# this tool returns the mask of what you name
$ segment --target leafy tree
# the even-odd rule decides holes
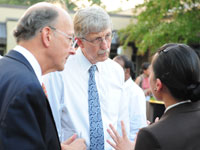
[[[43,0],[0,0],[0,3],[3,4],[7,4],[20,5],[31,5],[38,2],[41,2]]]
[[[129,42],[134,42],[138,50],[137,55],[143,55],[149,50],[151,55],[161,46],[166,43],[171,43],[169,42],[178,43],[184,43],[190,45],[196,45],[194,44],[200,45],[200,4],[199,0],[145,0],[144,4],[136,6],[136,11],[143,10],[137,17],[137,22],[129,24],[126,28],[119,31],[120,42],[125,46],[127,46]]]

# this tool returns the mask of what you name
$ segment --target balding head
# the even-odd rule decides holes
[[[15,31],[14,30],[14,35],[16,38],[17,42],[21,41],[22,40],[28,40],[33,38],[43,27],[48,26],[54,26],[54,25],[57,21],[59,17],[65,15],[65,17],[69,18],[69,16],[65,10],[54,5],[46,2],[40,2],[42,3],[38,3],[28,8],[27,10],[21,18],[18,23],[18,25]]]
[[[34,55],[40,65],[43,74],[50,72],[64,69],[64,65],[67,58],[71,55],[75,53],[75,52],[71,47],[74,32],[72,19],[66,11],[62,8],[52,4],[44,2],[38,3],[34,5],[27,9],[27,10],[24,14],[19,21],[17,28],[14,32],[14,37],[15,35],[18,45],[23,47]]]

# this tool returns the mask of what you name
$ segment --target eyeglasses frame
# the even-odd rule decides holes
[[[97,37],[102,39],[98,40],[97,38],[92,40],[89,40],[83,37],[79,39],[82,39],[96,46],[99,45],[101,45],[104,40],[107,42],[109,41],[107,40],[112,40],[112,39],[115,35],[115,33],[110,33],[110,37],[109,38],[111,39],[106,39],[106,37],[107,35],[103,37]],[[98,44],[93,42],[96,40],[99,42]]]
[[[57,32],[61,34],[71,41],[73,43],[70,45],[73,45],[75,41],[75,40],[74,36],[71,36],[65,33],[54,27],[50,26],[48,26],[48,27]]]

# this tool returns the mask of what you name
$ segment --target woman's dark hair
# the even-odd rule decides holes
[[[150,63],[148,62],[144,62],[143,64],[142,62],[141,69],[143,70],[147,70],[150,65]]]
[[[149,62],[143,62],[140,69],[140,74],[143,74],[144,70],[147,70],[149,68],[150,64]]]
[[[154,59],[152,63],[152,67],[154,72],[155,78],[159,78],[162,82],[169,90],[172,95],[173,96],[177,99],[181,101],[188,100],[195,101],[200,100],[200,61],[198,56],[194,50],[190,47],[184,44],[180,44],[170,43],[171,44],[166,44],[160,48],[154,57]]]
[[[130,61],[128,57],[125,55],[120,55],[115,57],[117,58],[115,59],[122,60],[124,63],[124,68],[129,68],[130,70],[130,74],[132,79],[136,78],[135,77],[134,69],[134,65],[133,65],[132,61]]]

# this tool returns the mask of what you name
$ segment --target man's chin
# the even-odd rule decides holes
[[[63,62],[63,63],[58,66],[57,67],[57,71],[63,71],[64,70],[67,59]]]
[[[64,70],[64,66],[62,66],[58,68],[57,71],[63,71]]]
[[[108,59],[108,55],[104,55],[106,56],[101,57],[100,61],[102,62]]]

